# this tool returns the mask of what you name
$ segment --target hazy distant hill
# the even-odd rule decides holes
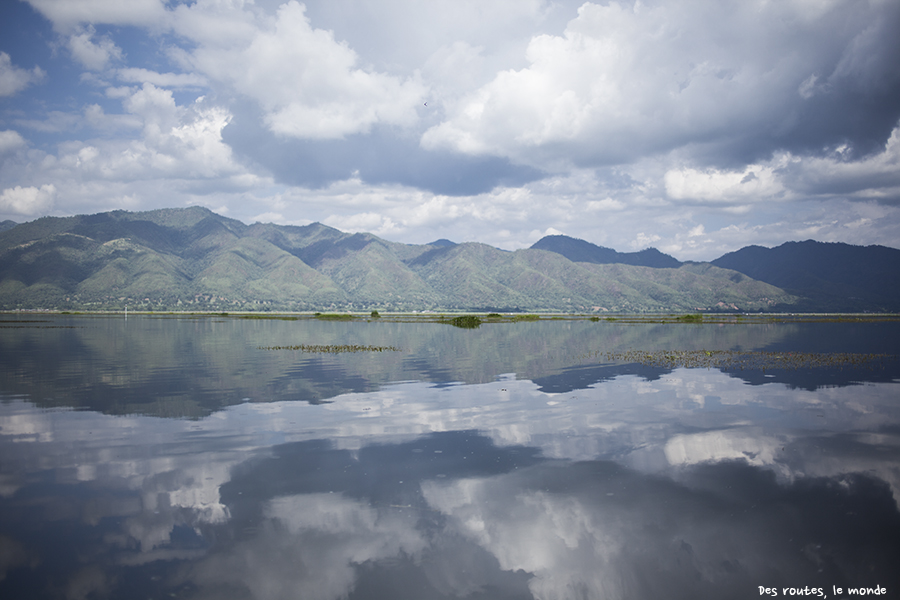
[[[771,249],[753,245],[727,254],[711,262],[716,266],[734,270],[753,278],[782,288],[807,299],[800,306],[807,310],[848,311],[867,310],[900,312],[900,250],[876,245],[863,247],[839,243],[825,243],[808,240],[801,242],[789,242]]]
[[[397,244],[367,233],[348,234],[318,223],[301,227],[243,223],[198,207],[133,213],[121,211],[64,218],[46,217],[0,232],[0,308],[122,309],[126,304],[136,310],[348,310],[607,311],[794,310],[806,306],[820,307],[815,285],[795,289],[809,292],[809,298],[798,298],[769,281],[718,263],[682,263],[656,250],[623,254],[564,236],[547,237],[532,248],[509,252],[479,243],[454,243],[444,240],[422,245]],[[834,292],[836,308],[842,299],[843,288]],[[896,290],[882,294],[885,299],[898,296]]]
[[[623,264],[659,268],[676,268],[682,265],[680,261],[653,248],[631,253],[620,253],[612,249],[599,246],[586,241],[562,235],[546,236],[530,247],[534,249],[546,250],[558,253],[575,262],[586,262],[600,264]]]
[[[1,222],[0,223],[0,232],[2,232],[12,228],[19,224],[11,220],[5,220]]]

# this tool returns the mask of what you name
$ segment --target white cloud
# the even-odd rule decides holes
[[[239,195],[252,188],[263,194],[272,182],[246,169],[234,159],[231,148],[222,140],[222,131],[231,119],[229,111],[202,98],[183,106],[176,102],[172,92],[148,83],[132,90],[121,100],[127,114],[107,114],[99,105],[87,105],[82,115],[72,114],[63,120],[69,131],[87,128],[103,133],[104,137],[60,142],[54,155],[37,149],[12,153],[0,164],[0,189],[7,188],[3,195],[0,211],[12,214],[44,214],[58,209],[68,213],[126,208],[132,210],[152,207],[210,203],[220,210],[231,202],[222,202],[221,194]],[[15,132],[1,132],[0,143],[12,149],[21,148],[28,143]],[[54,199],[66,197],[66,207],[56,206]],[[241,201],[231,195],[231,201]]]
[[[744,243],[774,244],[803,235],[832,240],[897,245],[900,212],[872,205],[900,203],[900,144],[897,129],[880,152],[890,120],[867,125],[875,144],[861,149],[834,122],[835,106],[862,122],[889,103],[873,93],[895,84],[886,58],[896,51],[893,3],[843,0],[769,2],[754,0],[728,7],[687,0],[596,3],[577,0],[463,0],[448,5],[404,0],[261,1],[27,0],[50,20],[73,61],[88,70],[63,106],[57,99],[14,108],[0,135],[0,189],[35,189],[52,182],[67,212],[203,204],[246,220],[263,217],[285,223],[325,222],[348,231],[366,230],[398,241],[421,243],[444,237],[458,241],[480,241],[508,249],[525,248],[551,229],[623,251],[651,243],[681,259],[711,259]],[[0,52],[0,95],[12,95],[46,76],[41,69],[23,70]],[[158,44],[125,42],[126,31],[104,25],[136,27]],[[520,174],[523,162],[551,176]],[[207,97],[195,103],[184,99],[190,92]],[[293,149],[302,157],[293,172]],[[452,153],[491,155],[489,160]],[[498,166],[514,175],[493,175]]]
[[[380,236],[389,236],[394,233],[398,228],[391,218],[374,212],[366,212],[345,216],[332,216],[325,219],[324,223],[347,232],[366,232],[373,233]]]
[[[171,91],[156,87],[151,83],[145,83],[142,87],[124,100],[123,104],[125,109],[130,113],[140,117],[144,122],[144,128],[145,136],[156,137],[164,131],[168,131],[175,127],[184,112],[183,108],[177,106]]]
[[[74,178],[78,180],[96,178],[109,181],[135,181],[156,178],[183,178],[191,179],[228,178],[244,174],[244,169],[233,160],[231,148],[222,141],[222,131],[232,116],[224,108],[209,104],[202,98],[189,105],[179,105],[175,102],[172,92],[147,83],[123,99],[123,104],[129,115],[108,115],[97,105],[86,107],[84,119],[96,128],[138,128],[141,133],[139,139],[116,139],[61,143],[58,159],[53,165],[52,172],[63,180]]]
[[[206,79],[199,75],[191,73],[161,73],[141,68],[123,68],[116,71],[116,75],[119,80],[130,83],[150,83],[156,86],[181,88],[188,87],[199,87],[207,85]]]
[[[812,93],[815,73],[834,70],[841,59],[855,64],[866,59],[857,42],[882,17],[877,5],[855,14],[845,1],[817,17],[810,17],[801,4],[746,2],[738,6],[712,5],[685,0],[681,2],[584,4],[562,35],[536,35],[527,47],[527,68],[500,71],[493,80],[448,109],[449,118],[425,132],[421,144],[428,149],[448,148],[465,153],[504,156],[533,166],[567,168],[572,165],[626,163],[643,154],[662,152],[694,143],[700,145],[762,136],[768,143],[795,125],[805,96]],[[851,70],[840,68],[840,76],[855,86],[868,85]],[[866,73],[879,72],[881,52],[864,65]],[[832,21],[845,19],[845,29],[837,29]]]
[[[637,234],[637,235],[634,241],[631,242],[630,247],[635,250],[643,249],[651,246],[662,239],[659,235],[653,234],[648,234],[642,231]]]
[[[130,0],[126,3],[119,0],[26,0],[35,8],[50,20],[58,31],[65,31],[84,23],[99,23],[121,25],[157,25],[166,19],[165,1],[161,0]]]
[[[5,189],[0,196],[0,212],[11,213],[23,215],[37,215],[53,207],[56,188],[53,184],[46,184],[39,187],[23,187],[19,186]]]
[[[253,3],[240,0],[222,2],[218,0],[199,0],[192,4],[183,3],[176,6],[170,15],[169,23],[175,33],[196,43],[201,47],[225,48],[232,47],[244,47],[250,43],[258,33],[257,19],[266,20],[265,16],[261,11],[253,10]],[[188,52],[180,49],[173,49],[175,56],[188,63],[190,56]]]
[[[666,195],[672,199],[726,205],[757,204],[780,200],[816,197],[839,197],[864,200],[900,201],[900,125],[893,130],[882,151],[854,160],[848,147],[843,145],[824,156],[803,156],[785,152],[777,154],[765,163],[747,165],[738,170],[727,170],[710,167],[705,169],[682,167],[668,170],[663,177]]]
[[[265,110],[265,122],[272,132],[289,136],[310,139],[334,139],[357,133],[367,133],[374,124],[411,125],[417,118],[416,110],[426,90],[413,77],[405,80],[385,74],[370,72],[357,66],[358,56],[346,44],[336,41],[332,33],[311,27],[302,5],[292,0],[280,7],[275,18],[263,18],[250,39],[229,40],[214,44],[205,36],[200,38],[201,46],[192,52],[190,59],[194,67],[211,79],[231,85],[238,92],[255,100]]]
[[[120,61],[124,58],[122,50],[107,36],[102,36],[97,41],[93,40],[96,32],[93,27],[89,26],[69,36],[68,47],[74,58],[89,70],[98,71],[105,69],[110,62]]]
[[[72,132],[78,129],[82,126],[81,118],[79,115],[67,112],[57,111],[51,111],[41,115],[43,118],[27,119],[16,119],[16,122],[19,126],[38,131],[49,133]]]
[[[32,71],[30,71],[13,66],[11,58],[6,52],[0,52],[0,97],[13,95],[24,89],[33,83],[40,82],[45,76],[45,72],[36,66]]]
[[[772,166],[750,165],[739,171],[728,171],[711,168],[702,171],[690,168],[674,169],[667,172],[664,177],[665,189],[669,197],[678,200],[695,200],[718,203],[749,202],[763,201],[784,194],[784,190]]]
[[[26,146],[26,142],[19,133],[13,130],[0,131],[0,154],[3,154],[17,150]]]
[[[306,2],[307,12],[320,27],[334,31],[338,39],[346,40],[378,68],[409,72],[423,67],[423,74],[439,88],[455,95],[457,91],[456,85],[445,85],[453,81],[467,85],[471,82],[479,85],[488,81],[500,66],[510,61],[521,62],[521,50],[536,28],[556,29],[577,5],[578,0],[549,1],[545,0],[460,0],[450,3],[411,0],[314,0]]]

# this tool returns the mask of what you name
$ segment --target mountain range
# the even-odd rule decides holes
[[[47,217],[16,225],[5,222],[0,230],[0,309],[119,310],[127,306],[134,310],[425,311],[697,312],[702,311],[900,311],[900,250],[878,246],[863,247],[810,241],[788,243],[773,249],[750,246],[710,262],[682,262],[655,249],[625,254],[566,236],[546,236],[530,248],[510,252],[479,243],[442,240],[420,245],[391,242],[367,233],[346,233],[319,223],[302,226],[246,224],[199,207],[135,212],[118,211],[69,217]]]

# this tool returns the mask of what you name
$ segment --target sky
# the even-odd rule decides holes
[[[303,225],[318,221],[347,232],[366,231],[392,241],[420,244],[443,238],[484,243],[509,250],[528,247],[545,235],[564,234],[624,252],[654,247],[683,260],[709,260],[752,243],[769,247],[804,239],[900,247],[900,3],[895,0],[666,0],[590,2],[559,0],[88,0],[1,0],[0,5],[0,220],[24,221],[121,209],[131,211],[199,205],[240,221]]]

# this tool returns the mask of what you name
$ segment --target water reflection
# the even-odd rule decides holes
[[[864,382],[889,382],[900,378],[900,322],[871,323],[721,324],[700,325],[658,324],[641,325],[583,321],[539,321],[485,325],[473,331],[432,323],[249,320],[214,317],[181,318],[143,315],[128,318],[60,316],[20,317],[5,315],[0,324],[0,393],[23,394],[41,406],[69,406],[117,414],[144,414],[168,417],[198,417],[250,400],[257,402],[296,400],[319,404],[344,393],[373,391],[386,384],[403,381],[487,383],[504,374],[541,382],[547,391],[577,390],[628,373],[648,378],[661,377],[672,369],[623,364],[599,364],[602,353],[633,350],[712,350],[882,353],[892,357],[864,367],[848,365],[841,369],[723,370],[752,384],[776,381],[807,389]],[[392,346],[401,351],[333,354],[264,350],[273,346],[302,345]]]
[[[654,381],[625,375],[574,395],[542,392],[536,383],[505,378],[491,384],[435,387],[424,383],[397,384],[372,393],[350,393],[320,407],[303,403],[243,404],[197,421],[40,409],[23,400],[7,399],[0,407],[3,554],[1,591],[48,597],[143,597],[151,589],[181,597],[290,598],[476,597],[509,598],[623,597],[745,597],[760,585],[896,585],[900,519],[895,500],[900,482],[900,411],[892,384],[830,389],[816,394],[776,384],[748,386],[721,373],[682,369]]]
[[[258,340],[281,331],[210,322],[190,323],[192,343],[175,327],[146,323],[150,348],[133,347],[146,363],[103,353],[90,326],[66,334],[85,355],[58,353],[49,372],[27,366],[51,342],[34,332],[1,341],[6,357],[24,353],[3,370],[7,393],[0,398],[0,597],[57,598],[399,598],[759,598],[758,586],[823,588],[881,585],[894,595],[900,587],[900,406],[896,381],[843,382],[799,387],[770,376],[754,382],[718,370],[584,364],[549,355],[545,369],[532,362],[547,341],[522,339],[523,352],[457,367],[434,358],[478,350],[481,330],[394,331],[409,351],[368,357],[289,355],[257,351]],[[192,419],[172,419],[147,410],[120,415],[109,407],[148,407],[161,391],[179,393],[204,409]],[[187,388],[188,374],[159,348],[198,350],[208,343],[226,355],[221,363],[208,349],[180,361],[205,375]],[[567,324],[569,351],[622,337],[624,329],[593,339],[585,324]],[[348,343],[398,345],[374,328]],[[307,343],[329,343],[338,330],[305,331]],[[429,345],[449,331],[444,348]],[[646,345],[646,330],[628,338]],[[244,393],[255,402],[226,399]],[[74,403],[93,395],[87,409]]]

